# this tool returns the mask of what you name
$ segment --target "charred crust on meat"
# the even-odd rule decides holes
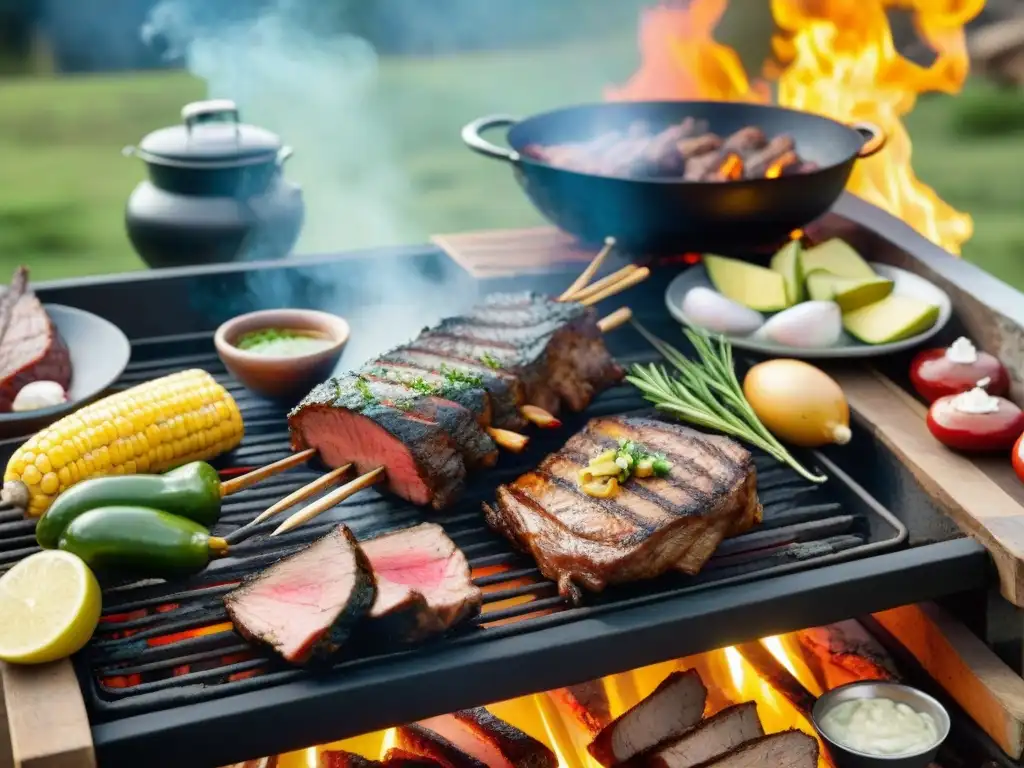
[[[444,768],[488,768],[485,764],[460,749],[449,741],[433,731],[418,724],[407,724],[396,728],[398,746],[412,753],[434,760]]]
[[[515,768],[556,768],[558,761],[553,751],[545,745],[509,723],[495,716],[483,707],[457,711],[452,716],[481,738],[490,741]]]

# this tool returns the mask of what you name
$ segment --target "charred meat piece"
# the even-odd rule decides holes
[[[603,729],[587,749],[596,760],[608,767],[630,760],[668,739],[676,738],[700,721],[705,707],[707,691],[697,672],[692,670],[672,672],[651,694]]]
[[[402,385],[411,392],[426,393],[456,403],[472,413],[481,427],[488,427],[492,425],[493,418],[490,394],[481,386],[475,385],[463,377],[449,375],[430,369],[420,368],[414,365],[376,360],[364,367],[361,373],[369,379],[383,379]]]
[[[319,756],[319,768],[437,768],[437,762],[397,749],[391,749],[385,755],[382,761],[368,759],[356,754],[341,750],[323,750]]]
[[[386,468],[386,483],[390,491],[412,503],[442,509],[462,492],[466,474],[465,464],[458,447],[449,433],[437,421],[404,409],[402,404],[388,400],[377,384],[351,374],[344,377],[331,379],[315,387],[288,415],[292,446],[297,451],[314,447],[323,462],[334,468],[352,462],[360,475],[382,466]]]
[[[597,593],[610,585],[654,577],[675,569],[691,574],[699,572],[724,537],[741,532],[760,520],[761,508],[756,496],[756,476],[750,452],[729,438],[704,434],[683,426],[645,417],[610,417],[593,419],[558,452],[547,456],[536,469],[499,488],[495,506],[484,505],[487,523],[523,551],[532,555],[545,577],[557,581],[561,595],[578,602],[581,587]],[[634,478],[625,483],[615,497],[607,499],[589,497],[578,488],[577,473],[593,456],[618,445],[618,439],[629,439],[665,455],[673,465],[667,477]]]
[[[279,561],[260,573],[250,578],[224,598],[225,607],[237,631],[249,640],[262,642],[270,646],[287,661],[295,663],[328,658],[339,650],[348,638],[355,624],[367,614],[377,594],[370,563],[347,527],[341,525],[302,550]]]
[[[72,372],[69,352],[57,329],[36,296],[28,287],[28,269],[20,267],[16,270],[11,284],[0,299],[0,412],[9,412],[17,393],[26,385],[35,381],[55,381],[66,390],[70,384]]]
[[[601,681],[592,681],[551,691],[547,693],[557,702],[594,737],[607,725],[611,722],[610,703]]]
[[[449,342],[457,342],[461,349],[518,378],[523,384],[526,402],[557,414],[563,405],[576,412],[583,410],[597,393],[619,382],[624,374],[606,348],[595,310],[573,302],[559,302],[545,295],[529,292],[491,294],[464,317],[450,318],[423,335]]]
[[[645,760],[647,768],[692,768],[710,759],[721,756],[747,742],[764,736],[764,731],[758,716],[755,702],[746,702],[725,709],[706,719],[674,740],[660,744]]]
[[[436,732],[419,724],[408,724],[396,728],[397,741],[399,749],[433,760],[444,768],[489,768],[485,763],[479,760]]]
[[[724,755],[700,764],[697,768],[778,768],[817,768],[819,753],[818,743],[813,737],[796,730],[791,730],[761,737],[745,743]]]
[[[419,525],[383,535],[367,541],[361,545],[373,569],[377,586],[376,599],[369,614],[375,634],[410,642],[443,632],[479,612],[482,602],[482,593],[472,582],[469,564],[464,555],[438,524],[424,523]]]
[[[556,768],[557,760],[553,752],[545,745],[501,719],[496,717],[484,708],[479,707],[421,721],[423,727],[433,732],[490,768]]]
[[[439,765],[436,761],[398,748],[390,748],[384,756],[383,764],[388,768],[435,768]]]

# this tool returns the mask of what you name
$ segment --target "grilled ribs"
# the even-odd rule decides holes
[[[742,532],[760,520],[761,507],[757,499],[755,470],[749,451],[726,437],[704,434],[679,425],[643,417],[594,418],[560,450],[544,459],[537,469],[498,489],[496,505],[483,504],[488,524],[534,558],[542,574],[558,583],[560,594],[578,603],[581,587],[597,593],[609,585],[649,578],[674,570],[694,575],[702,568],[724,537]],[[590,498],[577,487],[577,472],[594,456],[618,445],[620,439],[630,439],[665,455],[673,465],[668,476],[629,480],[613,499]]]

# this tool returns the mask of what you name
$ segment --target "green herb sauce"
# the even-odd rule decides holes
[[[319,352],[332,346],[335,342],[327,336],[313,332],[270,328],[244,334],[234,343],[237,348],[251,353],[272,357],[296,357]]]

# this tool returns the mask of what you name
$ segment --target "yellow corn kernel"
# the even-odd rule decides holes
[[[40,517],[59,492],[84,479],[111,474],[129,474],[139,471],[160,472],[194,461],[210,459],[237,446],[241,442],[244,430],[240,411],[230,394],[205,371],[193,369],[154,380],[100,400],[60,420],[26,442],[10,459],[4,477],[5,484],[21,483],[29,488],[27,516]]]
[[[611,477],[604,481],[596,481],[588,483],[582,486],[582,489],[585,494],[596,498],[611,498],[618,494],[619,484],[617,478]]]

